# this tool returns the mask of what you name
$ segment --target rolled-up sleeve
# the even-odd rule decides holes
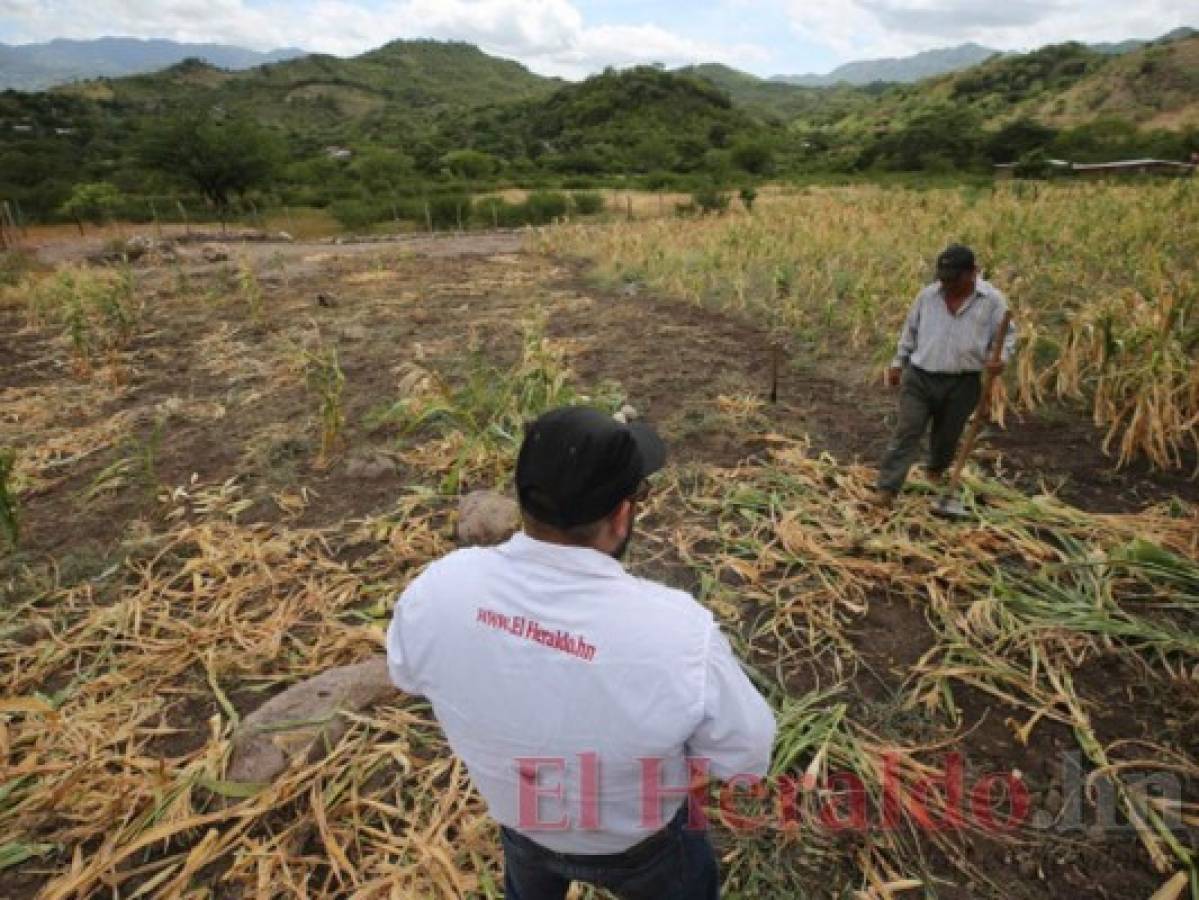
[[[687,756],[707,759],[710,774],[723,781],[738,775],[765,776],[768,771],[775,734],[775,720],[772,710],[750,681],[732,651],[728,641],[717,626],[713,624],[709,638],[702,720],[686,743]]]
[[[1000,293],[996,291],[991,326],[991,339],[988,344],[988,353],[993,349],[995,340],[1002,340],[1001,360],[1005,363],[1009,362],[1015,353],[1017,342],[1017,330],[1014,320],[1009,321],[1006,333],[1001,336],[998,332],[1004,316],[1010,309],[1005,297]]]
[[[918,334],[921,304],[923,299],[923,292],[917,297],[910,310],[900,334],[896,354],[891,363],[892,367],[901,368],[907,365],[910,358],[918,346]]]

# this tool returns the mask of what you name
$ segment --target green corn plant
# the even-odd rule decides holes
[[[110,347],[125,346],[131,341],[136,330],[136,316],[132,302],[132,295],[121,282],[114,284],[97,283],[89,287],[90,299],[104,327],[103,342]]]
[[[166,421],[164,417],[159,417],[146,438],[140,439],[132,435],[123,441],[120,456],[94,476],[87,490],[82,495],[84,502],[91,502],[107,494],[115,493],[140,483],[150,497],[156,496],[159,485],[157,466],[162,444]]]
[[[240,260],[237,278],[240,292],[249,307],[254,322],[260,326],[265,326],[266,320],[264,296],[260,285],[248,260],[244,257]]]
[[[304,355],[305,372],[308,389],[316,399],[318,407],[318,415],[321,425],[321,437],[318,466],[323,467],[328,466],[345,424],[345,417],[342,398],[346,378],[340,367],[336,348],[321,348],[314,352],[306,351]]]
[[[177,257],[172,263],[172,267],[175,293],[180,297],[189,297],[191,294],[191,283],[188,275]]]
[[[14,483],[15,451],[3,448],[0,452],[0,528],[13,548],[17,546],[20,536],[20,526],[18,502]]]
[[[65,322],[75,358],[75,367],[78,375],[85,377],[90,374],[94,341],[91,324],[88,318],[86,308],[79,294],[75,292],[68,302],[64,311]]]

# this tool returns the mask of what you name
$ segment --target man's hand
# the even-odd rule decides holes
[[[895,388],[900,386],[902,377],[902,368],[897,366],[893,366],[888,368],[884,374],[884,384],[889,387]]]
[[[985,365],[987,371],[991,373],[992,376],[997,378],[1001,376],[1005,368],[1005,363],[1001,361],[992,362],[988,361]]]

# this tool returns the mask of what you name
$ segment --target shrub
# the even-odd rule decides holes
[[[434,229],[459,228],[465,228],[471,219],[472,205],[469,195],[462,193],[449,193],[431,196],[427,201],[428,219]]]
[[[478,198],[474,203],[473,219],[478,223],[495,227],[506,228],[519,227],[528,223],[528,214],[526,204],[512,204],[500,197],[492,196]]]
[[[387,205],[377,201],[358,198],[347,198],[332,203],[329,207],[329,211],[344,228],[351,229],[362,228],[391,218],[391,212]]]
[[[102,181],[77,184],[66,202],[61,207],[62,212],[79,223],[89,221],[98,226],[103,224],[111,215],[121,198],[119,191],[112,183]]]
[[[695,191],[692,195],[692,200],[695,206],[704,214],[713,212],[722,213],[729,208],[730,200],[729,195],[711,187],[707,187]]]
[[[576,212],[582,215],[596,214],[604,210],[604,198],[600,193],[591,191],[577,191],[571,194],[571,201]]]
[[[565,216],[569,206],[567,196],[561,192],[553,191],[537,191],[528,195],[524,204],[527,212],[528,220],[531,224],[546,224],[554,219]]]
[[[37,267],[36,258],[30,253],[18,250],[5,252],[0,252],[0,287],[7,287],[15,285],[26,275]]]

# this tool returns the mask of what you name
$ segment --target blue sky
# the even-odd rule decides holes
[[[0,42],[21,43],[64,37],[83,39],[109,35],[168,38],[181,41],[230,43],[260,49],[290,46],[342,55],[358,54],[395,38],[429,37],[470,41],[492,54],[513,58],[542,73],[577,79],[606,67],[658,62],[671,66],[707,61],[721,62],[759,75],[825,72],[848,60],[902,55],[973,41],[1004,50],[1023,50],[1062,40],[1103,41],[1153,37],[1179,25],[1199,26],[1199,0],[1092,0],[1086,3],[1044,0],[714,0],[707,2],[564,0],[0,0]]]

